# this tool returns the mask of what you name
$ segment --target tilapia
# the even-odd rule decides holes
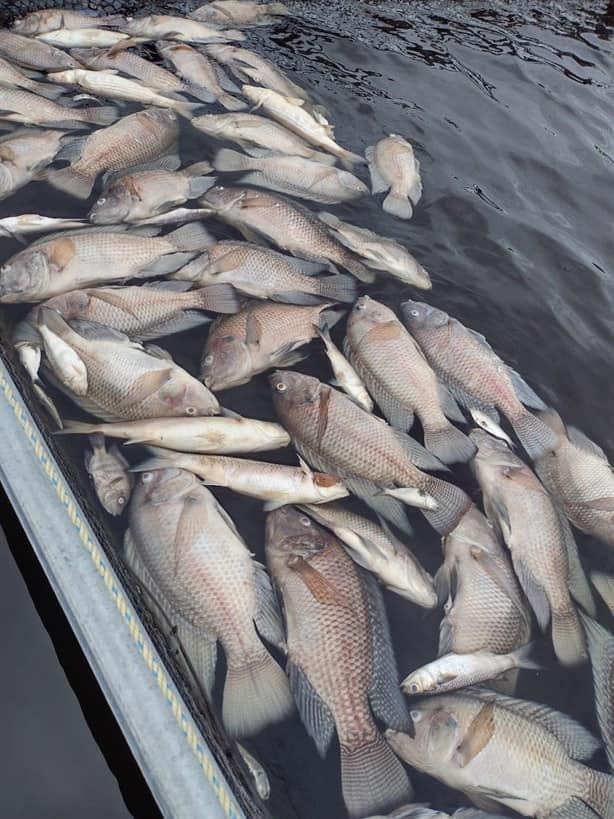
[[[295,372],[276,371],[270,378],[274,408],[283,425],[288,431],[298,452],[314,469],[338,475],[352,492],[366,499],[403,528],[405,517],[396,502],[381,496],[380,490],[384,487],[403,486],[422,490],[437,500],[438,510],[422,512],[432,526],[443,535],[454,528],[470,504],[468,496],[457,487],[422,471],[419,467],[437,468],[438,462],[412,439],[388,426],[383,420],[364,411],[342,393],[310,376]]]
[[[36,233],[42,233],[50,231],[56,231],[60,229],[75,228],[79,228],[87,223],[77,220],[66,219],[58,217],[48,217],[35,214],[21,214],[19,215],[0,218],[0,235],[16,236],[25,234]]]
[[[614,474],[604,451],[579,430],[573,427],[566,427],[558,414],[551,409],[538,414],[540,418],[552,431],[556,439],[552,449],[539,457],[535,462],[535,470],[547,489],[557,501],[570,521],[579,529],[614,547]]]
[[[425,448],[445,463],[468,461],[476,453],[476,448],[466,435],[450,423],[448,416],[462,422],[464,418],[455,402],[441,385],[419,347],[389,307],[364,295],[356,303],[348,318],[344,347],[344,351],[390,423],[404,432],[412,428],[416,414],[423,428]]]
[[[545,409],[545,405],[520,376],[500,359],[483,336],[467,328],[441,310],[425,304],[409,300],[402,304],[402,317],[409,331],[417,341],[431,366],[459,403],[469,409],[476,408],[498,421],[497,409],[506,416],[529,456],[533,459],[554,448],[555,436],[544,423],[529,412],[522,404],[538,409]]]
[[[218,640],[223,647],[227,666],[224,688],[222,715],[226,730],[233,736],[254,735],[267,725],[284,719],[292,713],[293,705],[286,677],[259,636],[279,646],[284,642],[280,613],[265,568],[254,560],[229,515],[195,476],[183,470],[172,468],[143,473],[134,491],[130,511],[130,523],[125,542],[125,557],[141,583],[145,586],[176,628],[178,637],[191,661],[207,696],[211,697],[215,674]]]
[[[241,26],[264,25],[277,22],[276,17],[290,14],[287,7],[280,2],[259,3],[252,0],[214,0],[193,10],[189,15],[193,19],[219,25],[224,25],[228,24]]]
[[[207,176],[212,169],[208,162],[200,162],[180,170],[167,170],[163,168],[131,172],[129,170],[121,176],[111,178],[90,211],[88,219],[95,224],[115,224],[121,222],[138,222],[164,212],[191,199],[199,197],[214,184],[214,177]]]
[[[245,84],[241,87],[243,95],[257,108],[262,108],[269,116],[300,136],[308,142],[326,151],[336,157],[346,166],[351,168],[356,164],[365,162],[362,157],[349,151],[338,144],[332,137],[334,128],[321,116],[315,116],[304,109],[304,100],[285,96],[273,90]]]
[[[141,420],[149,418],[214,415],[221,410],[217,400],[207,388],[171,360],[146,353],[141,345],[131,341],[124,335],[101,325],[81,321],[72,323],[80,332],[71,328],[56,311],[45,308],[40,310],[39,328],[43,324],[78,356],[84,367],[86,375],[86,394],[75,393],[66,382],[66,373],[55,360],[48,360],[57,379],[68,391],[71,398],[85,410],[106,421],[127,420]],[[48,349],[47,341],[43,338],[46,353]]]
[[[422,194],[422,185],[420,173],[420,165],[414,154],[411,144],[399,135],[392,134],[366,149],[365,155],[369,164],[373,195],[390,191],[384,200],[382,207],[386,212],[403,219],[411,219],[414,209]]]
[[[36,40],[63,49],[99,47],[103,48],[114,47],[120,43],[129,44],[136,44],[137,40],[131,40],[129,34],[117,31],[112,31],[93,27],[95,28],[61,29],[47,32],[36,35]]]
[[[226,172],[245,172],[240,181],[245,184],[266,188],[305,199],[325,203],[335,203],[351,201],[361,197],[368,193],[367,187],[354,174],[312,160],[278,154],[261,157],[248,156],[229,149],[220,149],[212,162],[216,170]]]
[[[554,649],[560,663],[569,666],[586,661],[584,633],[569,590],[586,605],[581,591],[588,587],[572,536],[564,528],[562,518],[545,489],[532,472],[501,440],[493,438],[481,430],[474,430],[470,436],[479,448],[471,467],[482,489],[485,512],[497,527],[510,551],[515,572],[544,632],[551,624]]]
[[[189,94],[205,102],[212,102],[212,95],[209,90],[186,83],[161,66],[128,50],[113,51],[112,49],[102,51],[98,49],[74,49],[73,54],[88,68],[98,70],[110,69],[119,71],[124,74],[138,79],[149,88],[168,95],[180,96],[184,94]]]
[[[289,445],[290,436],[279,424],[249,418],[227,417],[185,418],[178,417],[104,424],[97,423],[91,424],[74,421],[66,421],[64,428],[56,434],[89,434],[97,431],[109,437],[125,439],[127,444],[138,444],[149,445],[182,452],[209,454],[242,454],[279,449]]]
[[[188,118],[192,117],[195,110],[203,107],[198,103],[191,103],[170,98],[144,86],[139,82],[118,75],[114,69],[108,69],[95,71],[84,69],[72,69],[60,72],[47,73],[49,80],[60,84],[76,86],[94,95],[116,100],[134,102],[144,105],[151,105],[170,109]]]
[[[373,402],[362,380],[354,368],[333,342],[328,327],[324,326],[317,332],[323,343],[335,377],[331,383],[339,387],[363,409],[368,412],[372,412],[374,407]]]
[[[321,314],[332,306],[329,302],[313,306],[280,305],[269,302],[251,302],[235,315],[217,319],[211,326],[202,353],[200,375],[206,385],[216,392],[247,383],[252,377],[273,367],[290,366],[305,358],[307,352],[302,348],[317,336],[317,325],[327,319]]]
[[[21,88],[44,97],[55,99],[63,93],[65,89],[55,86],[50,83],[40,82],[27,75],[11,63],[4,59],[0,58],[0,82],[3,87],[14,87]]]
[[[413,706],[411,714],[414,725],[414,736],[391,730],[385,734],[396,753],[410,765],[465,793],[482,806],[495,809],[502,804],[526,816],[556,819],[594,819],[595,815],[604,819],[614,815],[614,778],[586,767],[582,762],[591,758],[599,744],[584,728],[569,717],[540,704],[510,698],[482,689],[423,699]]]
[[[523,668],[537,670],[541,668],[539,664],[531,660],[530,655],[533,647],[530,643],[508,654],[497,654],[486,652],[481,652],[470,654],[447,654],[410,673],[401,684],[402,690],[408,695],[431,694],[439,694],[474,685],[496,678],[514,669]]]
[[[374,580],[354,563],[334,536],[292,507],[285,507],[267,515],[265,550],[268,566],[281,597],[285,616],[290,684],[303,722],[323,758],[336,731],[340,746],[342,789],[345,803],[351,817],[361,817],[370,812],[389,809],[405,802],[411,797],[411,787],[407,775],[384,741],[374,720],[374,715],[386,725],[401,731],[408,725],[408,717],[397,687],[397,673],[382,599]]]
[[[331,266],[339,264],[363,282],[373,281],[374,276],[346,247],[329,235],[327,229],[313,213],[305,208],[280,196],[250,189],[216,186],[208,191],[201,201],[204,206],[210,206],[219,218],[229,223],[242,232],[246,239],[253,240],[256,234],[263,235],[280,248],[288,251],[293,255],[316,261],[326,261]]]
[[[610,610],[613,616],[614,614],[614,576],[598,571],[594,571],[590,573],[591,581]]]
[[[49,8],[31,12],[14,22],[12,28],[17,33],[30,36],[59,29],[73,29],[107,27],[122,27],[126,22],[126,18],[122,15],[113,15],[99,16],[69,9]]]
[[[75,160],[64,169],[50,171],[47,175],[48,182],[57,188],[78,198],[85,199],[89,196],[99,174],[105,171],[119,171],[127,168],[154,163],[168,169],[176,169],[180,163],[177,155],[178,125],[176,115],[169,110],[150,109],[125,116],[108,128],[88,135],[83,140],[71,142],[71,149],[64,154],[64,159]]]
[[[91,449],[86,450],[85,457],[85,467],[93,483],[98,498],[104,509],[111,515],[118,516],[123,512],[130,498],[134,482],[134,476],[129,470],[129,465],[115,444],[106,450],[104,435],[97,433],[90,436],[89,441]]]
[[[0,120],[35,125],[42,124],[59,128],[76,128],[85,123],[89,123],[97,125],[107,125],[117,119],[117,110],[111,106],[72,108],[61,105],[49,99],[22,89],[2,87],[0,91],[1,97]]]
[[[368,267],[380,271],[386,272],[403,282],[422,289],[432,289],[432,284],[429,274],[403,246],[391,239],[380,236],[372,231],[342,221],[331,213],[321,212],[318,217],[328,225],[329,231],[342,243],[361,258]]]
[[[194,255],[194,248],[202,246],[203,232],[198,224],[188,224],[164,236],[157,236],[158,228],[147,228],[147,233],[95,228],[65,232],[49,237],[43,237],[7,260],[0,268],[0,302],[7,303],[39,301],[79,288],[120,279],[160,275],[171,271]]]
[[[457,654],[472,654],[478,652],[508,654],[529,641],[531,633],[530,611],[520,589],[507,554],[496,538],[491,524],[475,506],[471,506],[454,529],[443,539],[444,561],[436,576],[436,584],[442,602],[447,600],[444,618],[440,625],[438,656],[453,652]]]
[[[352,302],[356,294],[356,284],[352,277],[342,274],[319,276],[313,275],[325,269],[325,265],[290,257],[252,243],[229,241],[211,243],[198,257],[173,274],[173,278],[192,282],[196,284],[208,284],[223,282],[230,284],[239,292],[250,297],[304,305],[317,304],[324,300],[339,302]]]
[[[588,616],[581,613],[592,667],[596,712],[600,730],[604,743],[610,769],[614,774],[614,635],[604,627]]]
[[[80,68],[79,62],[66,52],[38,40],[5,30],[0,30],[0,55],[10,61],[26,68],[42,71],[56,71],[71,68]]]
[[[158,43],[157,47],[160,55],[171,63],[178,75],[192,87],[207,89],[210,93],[210,102],[217,101],[226,109],[230,111],[238,111],[247,108],[245,101],[234,96],[223,89],[220,83],[217,72],[205,54],[183,43]]]
[[[178,16],[164,15],[148,15],[140,17],[132,18],[124,28],[127,33],[132,36],[142,36],[149,39],[164,39],[190,42],[215,43],[233,41],[244,41],[245,35],[238,30],[228,29],[224,30],[208,26],[201,22]]]
[[[345,497],[349,494],[338,478],[313,471],[303,462],[297,467],[231,457],[176,453],[156,448],[155,456],[139,466],[139,471],[165,468],[172,466],[190,471],[202,478],[206,485],[226,487],[235,492],[264,501],[266,511],[288,504],[321,504]]]
[[[12,132],[0,138],[0,199],[4,199],[27,184],[54,159],[65,140],[64,134],[60,131],[48,130],[21,129],[16,132]]]
[[[437,603],[437,597],[430,574],[426,572],[410,550],[383,523],[378,524],[368,518],[353,512],[347,505],[336,503],[327,503],[321,506],[304,505],[300,507],[318,523],[329,529],[337,536],[356,563],[374,574],[385,588],[416,604],[425,608],[433,608]]]

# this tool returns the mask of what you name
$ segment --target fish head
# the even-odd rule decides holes
[[[425,303],[411,300],[408,300],[401,305],[402,316],[410,332],[422,330],[432,330],[440,328],[446,325],[449,320],[449,316],[445,312]]]
[[[268,513],[266,517],[265,532],[265,549],[269,565],[274,576],[278,578],[290,570],[297,560],[301,559],[308,562],[313,556],[324,551],[328,543],[329,537],[327,532],[303,512],[292,506],[283,506],[273,511]]]
[[[26,300],[43,288],[50,278],[50,266],[48,257],[43,250],[31,248],[23,251],[10,259],[0,267],[0,301],[7,303],[18,302]]]
[[[235,47],[228,44],[208,44],[205,49],[206,53],[215,59],[224,63],[231,60],[235,55],[238,49]]]
[[[402,688],[405,694],[412,696],[417,696],[421,694],[434,692],[437,687],[437,681],[427,666],[425,666],[412,673],[403,681]]]
[[[136,198],[136,193],[133,194],[125,183],[120,180],[105,191],[94,204],[88,215],[88,220],[94,224],[115,224],[121,222],[128,217],[132,205]]]
[[[14,185],[12,168],[15,168],[15,163],[10,161],[0,154],[0,198],[2,198],[10,193],[13,189]]]
[[[257,105],[262,105],[267,98],[271,96],[271,92],[267,89],[260,87],[247,84],[244,84],[241,89],[243,95],[251,102]]]
[[[236,119],[231,115],[224,114],[218,115],[207,114],[197,117],[192,120],[192,124],[205,133],[210,136],[219,138],[223,138],[232,133],[236,130]]]
[[[218,335],[213,332],[208,339],[201,362],[200,376],[206,386],[214,391],[226,389],[232,386],[237,386],[247,383],[250,379],[253,372],[252,360],[249,347],[245,339],[232,335]]]
[[[174,500],[178,500],[199,485],[199,480],[194,474],[185,470],[173,467],[148,471],[140,473],[136,489],[133,504],[136,507],[145,503],[156,505],[170,503]]]
[[[125,509],[131,494],[134,479],[132,473],[128,472],[126,468],[127,464],[123,458],[106,452],[88,451],[85,456],[85,466],[89,476],[95,487],[97,495],[104,509],[113,516],[119,516]]]
[[[523,465],[523,463],[511,450],[506,441],[501,438],[492,435],[480,428],[474,428],[468,435],[478,449],[473,459],[473,462],[487,462],[493,465],[506,467]]]
[[[23,18],[15,21],[12,26],[12,30],[16,33],[27,36],[32,36],[47,30],[46,22],[50,19],[50,14],[51,10],[41,10],[43,11],[32,12],[28,14]]]
[[[241,203],[245,197],[244,190],[233,188],[228,188],[221,186],[215,186],[207,191],[200,201],[205,206],[209,205],[213,210],[220,214],[229,213],[240,208]]]
[[[269,377],[269,381],[272,391],[274,408],[281,418],[287,418],[294,411],[309,409],[317,409],[319,403],[321,384],[318,379],[301,373],[290,371],[276,370]]]
[[[210,416],[216,414],[220,408],[217,400],[207,387],[178,367],[161,386],[158,393],[160,398],[172,411],[172,415],[192,417]]]
[[[459,724],[451,709],[443,703],[443,698],[439,697],[429,700],[421,700],[409,711],[413,730],[408,734],[390,729],[386,731],[386,738],[393,749],[402,759],[419,770],[427,772],[436,770],[451,760],[459,743]]]

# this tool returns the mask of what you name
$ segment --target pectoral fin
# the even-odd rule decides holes
[[[494,703],[488,703],[482,707],[474,718],[469,727],[455,754],[455,760],[460,767],[466,767],[487,745],[494,734],[495,730],[494,709]]]
[[[293,556],[288,561],[288,567],[299,575],[304,583],[307,587],[314,598],[320,603],[327,605],[341,605],[342,602],[337,591],[321,573],[313,567],[303,558],[299,556]]]

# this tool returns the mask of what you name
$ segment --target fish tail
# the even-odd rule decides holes
[[[457,525],[462,517],[471,505],[471,498],[461,489],[453,484],[430,475],[428,484],[425,488],[426,492],[436,500],[438,507],[435,511],[423,510],[423,514],[429,523],[442,535],[449,534]]]
[[[214,241],[209,233],[203,225],[198,222],[192,222],[173,231],[165,237],[168,240],[173,244],[178,251],[198,251],[203,249]]]
[[[206,286],[190,293],[195,297],[199,308],[205,310],[217,313],[232,314],[239,312],[241,304],[235,291],[231,284],[223,283]]]
[[[182,116],[191,120],[197,110],[202,109],[202,105],[199,103],[195,103],[180,101],[174,101],[172,104],[172,109]]]
[[[596,812],[603,819],[609,819],[614,816],[614,776],[590,769],[586,769],[588,772],[588,792],[583,798]]]
[[[205,103],[211,103],[215,101],[215,96],[212,91],[204,86],[184,81],[182,84],[182,92],[190,95],[200,100]]]
[[[614,724],[612,717],[614,710],[614,689],[611,683],[612,670],[614,666],[614,635],[591,618],[581,612],[581,616],[587,638],[588,648],[592,666],[596,710],[598,722],[603,739],[610,768],[614,773]]]
[[[469,461],[475,454],[477,449],[473,442],[460,430],[448,422],[442,430],[424,430],[424,447],[446,464]]]
[[[529,643],[511,652],[510,658],[513,658],[516,668],[520,668],[530,670],[543,670],[543,665],[536,661],[532,660],[530,656],[534,647],[534,643]]]
[[[534,460],[555,449],[556,445],[556,437],[553,431],[541,420],[527,410],[523,408],[522,413],[515,418],[509,419],[515,432],[523,447],[531,459]]]
[[[250,169],[253,165],[254,159],[246,156],[232,149],[221,149],[216,154],[213,163],[215,170],[228,172],[239,171]]]
[[[65,420],[63,429],[57,431],[54,433],[60,435],[69,434],[88,434],[101,432],[101,425],[71,420]]]
[[[228,658],[228,667],[223,696],[223,721],[226,728],[232,736],[241,737],[256,734],[265,726],[282,720],[292,713],[294,706],[286,674],[262,645],[261,650],[256,657],[251,657],[243,663],[237,662],[237,658]]]
[[[54,101],[66,91],[65,87],[58,85],[53,85],[50,83],[34,82],[29,86],[29,90],[41,96]]]
[[[343,148],[339,147],[335,154],[342,164],[347,170],[352,171],[355,164],[366,164],[366,159],[362,156],[349,151]]]
[[[319,295],[326,299],[332,300],[330,301],[351,303],[355,300],[357,288],[355,279],[344,274],[338,274],[319,278],[315,281],[318,285]]]
[[[95,182],[95,178],[86,174],[81,173],[75,170],[70,166],[57,170],[48,170],[44,175],[45,179],[54,187],[68,194],[80,199],[87,199],[91,192]]]
[[[83,116],[83,120],[95,124],[103,126],[109,125],[117,120],[119,115],[117,107],[111,106],[103,106],[99,107],[94,107],[86,109],[81,109],[80,112]]]
[[[587,660],[585,635],[576,610],[570,600],[569,606],[561,610],[552,610],[552,638],[555,653],[559,662],[564,666],[573,666],[581,664]]]
[[[411,801],[412,795],[412,788],[407,774],[399,760],[381,735],[377,733],[360,746],[351,748],[341,742],[340,747],[341,769],[343,797],[350,817],[356,818],[374,814],[381,814]]]
[[[411,202],[407,196],[391,190],[387,197],[384,200],[382,206],[384,211],[399,218],[407,220],[412,218],[413,212],[413,208]]]
[[[235,96],[226,92],[222,92],[217,95],[217,100],[227,111],[239,111],[247,108],[247,103]]]

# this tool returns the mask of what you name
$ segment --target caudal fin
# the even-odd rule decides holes
[[[438,457],[442,462],[447,464],[465,462],[469,461],[475,454],[477,449],[474,443],[460,430],[450,423],[443,429],[424,432],[424,442],[425,448]]]
[[[54,433],[59,435],[70,434],[87,434],[101,432],[100,425],[70,420],[65,420],[63,429],[57,431]]]
[[[76,171],[70,166],[57,170],[48,170],[44,175],[47,181],[54,187],[79,199],[87,199],[91,192],[96,178]]]
[[[589,778],[589,791],[587,795],[583,797],[588,804],[596,811],[598,816],[602,819],[611,819],[614,815],[614,777],[604,773],[593,770],[587,769]]]
[[[332,300],[330,301],[351,303],[355,300],[357,288],[355,280],[351,277],[343,274],[338,274],[329,276],[317,278],[317,282],[319,289],[319,295],[326,299]]]
[[[413,208],[410,199],[405,195],[392,191],[387,196],[384,200],[382,206],[384,211],[398,218],[408,220],[412,218],[413,212]]]
[[[56,85],[50,83],[34,82],[27,89],[46,98],[54,101],[65,92],[66,94],[66,88],[62,86]]]
[[[552,609],[552,638],[555,653],[559,662],[564,666],[575,666],[583,663],[588,659],[585,636],[577,611],[570,602],[570,606],[565,609],[556,611]]]
[[[526,452],[532,460],[536,459],[555,449],[556,445],[556,437],[554,432],[542,421],[525,409],[517,418],[509,419],[517,436]]]
[[[114,122],[119,118],[118,109],[113,106],[101,106],[84,109],[79,109],[80,114],[83,114],[83,120],[98,125],[105,126]]]
[[[453,484],[435,477],[431,476],[426,492],[436,500],[438,507],[435,511],[423,511],[425,518],[441,535],[447,535],[456,527],[462,517],[471,505],[471,500],[465,492]]]
[[[367,744],[351,749],[341,743],[340,748],[342,787],[344,800],[350,817],[357,819],[375,814],[382,814],[411,801],[413,793],[407,773],[398,759],[380,734],[376,734],[374,738]]]
[[[235,290],[230,284],[222,283],[207,286],[192,292],[198,301],[198,305],[201,309],[217,313],[232,314],[239,312],[241,305]]]
[[[216,154],[213,161],[214,170],[220,171],[231,172],[240,171],[252,168],[255,160],[231,149],[221,149]]]
[[[614,690],[612,683],[614,668],[614,635],[591,618],[581,613],[582,620],[586,633],[592,668],[596,710],[598,722],[603,739],[610,768],[614,773]]]
[[[191,120],[197,111],[202,111],[202,105],[199,103],[193,103],[181,101],[174,101],[172,104],[172,109],[182,116]]]
[[[197,222],[193,222],[177,229],[168,234],[165,238],[169,240],[179,251],[197,251],[202,250],[212,242],[212,237],[203,225]]]
[[[226,728],[232,736],[241,737],[253,735],[269,724],[281,721],[292,713],[294,705],[286,675],[263,645],[262,650],[257,656],[242,664],[237,664],[235,658],[229,658],[228,667],[223,696],[223,721]]]

